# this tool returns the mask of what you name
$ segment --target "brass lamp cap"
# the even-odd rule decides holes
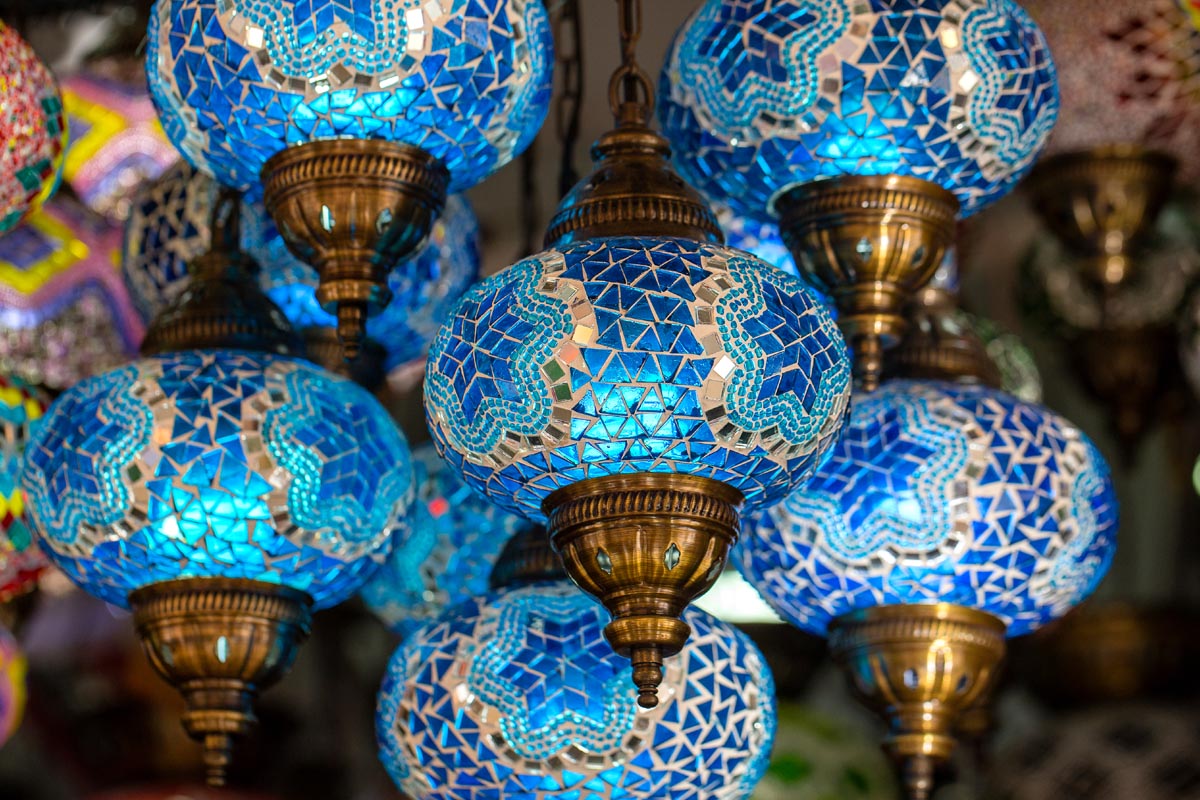
[[[982,384],[994,388],[1001,388],[1003,378],[999,369],[988,353],[985,345],[958,309],[955,295],[948,290],[928,288],[919,292],[907,311],[908,327],[904,337],[896,348],[888,353],[885,362],[885,376]]]
[[[541,526],[530,525],[513,536],[506,545],[493,569],[490,581],[492,588],[497,589],[544,581],[566,580],[568,576],[560,558],[553,548],[547,530]]]

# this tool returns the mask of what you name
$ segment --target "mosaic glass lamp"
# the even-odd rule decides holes
[[[14,29],[0,21],[0,95],[5,99],[0,111],[0,234],[10,231],[54,193],[61,173],[67,132],[59,87],[50,71]]]
[[[61,195],[33,214],[21,225],[0,238],[0,371],[53,390],[65,389],[85,377],[122,365],[135,353],[145,327],[132,305],[117,268],[120,232],[76,201]]]
[[[17,378],[0,375],[0,604],[35,589],[38,577],[49,562],[37,545],[25,518],[25,496],[20,484],[26,446],[31,434],[31,429],[42,417],[51,399],[44,391]]]
[[[544,580],[559,563],[540,533],[541,557],[533,560],[537,582],[524,577],[531,565],[508,565],[505,587],[466,602],[412,634],[393,656],[378,700],[377,727],[382,761],[403,793],[413,797],[502,797],[508,800],[548,800],[567,797],[670,800],[700,798],[747,799],[765,770],[775,730],[774,690],[768,665],[746,635],[695,608],[684,613],[694,635],[678,655],[668,660],[660,704],[652,710],[637,707],[629,662],[614,653],[603,637],[608,612],[559,574],[557,582]]]
[[[906,296],[929,280],[953,238],[955,217],[976,212],[1009,191],[1030,168],[1055,122],[1059,101],[1054,67],[1044,39],[1027,15],[1013,1],[827,2],[707,0],[678,33],[662,76],[660,117],[682,173],[706,194],[727,203],[741,215],[777,220],[801,270],[838,304],[840,321],[855,351],[855,369],[868,391],[881,380],[883,351],[903,335]]]
[[[1056,618],[1089,595],[1106,572],[1116,547],[1117,505],[1108,469],[1098,451],[1077,428],[1045,408],[1028,404],[982,384],[895,380],[855,399],[846,433],[803,490],[747,521],[738,567],[784,618],[806,631],[829,635],[835,656],[847,668],[856,691],[891,720],[887,747],[905,764],[905,778],[913,797],[929,797],[934,761],[948,756],[954,744],[951,732],[955,715],[986,693],[1004,651],[1004,635],[1018,636]]]
[[[226,193],[214,207],[214,249],[194,262],[193,284],[151,325],[140,361],[78,384],[55,402],[28,444],[23,478],[30,518],[49,557],[81,588],[117,606],[130,607],[151,662],[186,698],[185,729],[205,744],[210,783],[222,784],[234,736],[245,734],[253,722],[253,696],[284,674],[308,628],[311,610],[329,607],[353,595],[385,559],[396,531],[405,524],[414,493],[410,456],[402,435],[376,400],[362,388],[292,356],[296,340],[281,312],[258,290],[237,247],[237,198]]]
[[[348,355],[355,355],[364,335],[365,316],[387,305],[386,273],[416,251],[441,211],[447,191],[459,192],[476,184],[524,150],[535,136],[548,110],[554,56],[548,17],[541,0],[436,0],[420,3],[374,0],[350,4],[323,0],[314,3],[199,0],[160,0],[151,18],[147,63],[151,90],[169,136],[191,162],[224,184],[256,193],[261,182],[266,204],[293,252],[322,276],[318,293],[322,305],[336,312]]]
[[[546,235],[547,249],[483,281],[464,296],[431,348],[425,386],[427,418],[439,451],[474,487],[502,507],[547,524],[572,578],[604,603],[615,618],[605,632],[616,651],[633,659],[640,703],[652,708],[664,658],[681,649],[689,633],[679,614],[718,579],[738,532],[738,508],[776,503],[810,474],[839,434],[848,400],[850,369],[843,339],[826,308],[800,281],[747,253],[724,246],[716,218],[700,196],[670,170],[668,143],[648,127],[652,89],[632,56],[634,34],[622,25],[624,63],[613,80],[612,104],[617,127],[599,139],[593,150],[595,170],[566,196]]]
[[[24,712],[26,696],[26,678],[27,664],[16,640],[7,629],[0,627],[0,748],[15,733],[20,723]]]
[[[1137,266],[1135,255],[1152,231],[1176,176],[1190,185],[1200,172],[1200,37],[1181,0],[1151,0],[1141,3],[1094,3],[1083,0],[1032,0],[1022,3],[1044,31],[1058,63],[1062,85],[1062,124],[1055,130],[1047,150],[1054,155],[1039,164],[1029,185],[1034,204],[1047,225],[1077,257],[1083,276],[1102,285],[1120,285]]]
[[[392,630],[406,638],[451,607],[488,593],[491,575],[506,546],[515,535],[531,525],[523,517],[504,511],[472,490],[455,470],[451,469],[430,444],[414,449],[413,456],[418,498],[403,536],[397,539],[385,566],[370,579],[360,593],[369,608]]]

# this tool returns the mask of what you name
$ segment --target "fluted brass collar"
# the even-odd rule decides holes
[[[602,136],[593,147],[592,154],[595,166],[593,172],[573,188],[563,200],[546,233],[546,247],[557,247],[579,240],[618,236],[650,236],[679,238],[718,243],[724,243],[724,237],[714,214],[702,196],[679,176],[670,165],[670,145],[658,133],[638,123],[625,123]]]
[[[517,533],[506,545],[493,569],[490,581],[492,587],[498,589],[545,581],[567,580],[568,576],[560,558],[553,548],[547,530],[542,526],[530,525]]]
[[[927,288],[917,293],[906,314],[909,324],[901,343],[886,356],[885,376],[892,377],[937,380],[980,384],[994,388],[1002,388],[1003,379],[999,369],[989,355],[985,344],[969,325],[968,321],[959,309],[955,292],[942,288]]]

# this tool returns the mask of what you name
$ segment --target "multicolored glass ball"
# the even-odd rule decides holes
[[[0,116],[0,235],[11,230],[53,194],[60,178],[67,133],[59,87],[50,71],[14,29],[0,21]]]
[[[808,483],[777,506],[749,517],[736,553],[738,568],[783,617],[804,630],[823,635],[830,620],[855,609],[888,604],[954,603],[988,612],[1004,620],[1011,636],[1020,635],[1058,617],[1088,596],[1106,573],[1116,548],[1117,504],[1108,467],[1092,443],[1078,429],[1054,413],[985,387],[933,382],[894,381],[855,399],[846,433]]]
[[[379,403],[361,387],[300,360],[238,351],[185,351],[150,357],[77,385],[56,401],[28,444],[24,480],[30,516],[50,557],[76,583],[101,599],[125,607],[129,591],[153,583],[191,577],[231,577],[282,584],[310,593],[318,610],[339,603],[357,591],[384,559],[414,500],[413,470],[405,439]]]
[[[381,139],[420,147],[443,162],[451,174],[450,191],[469,189],[524,150],[535,136],[548,110],[554,54],[548,16],[541,0],[364,0],[360,2],[278,0],[159,0],[151,17],[148,38],[147,69],[151,91],[168,135],[189,161],[225,184],[245,191],[257,187],[262,164],[284,148],[315,140],[339,138]]]
[[[717,245],[679,239],[616,237],[582,241],[542,252],[483,281],[467,293],[431,347],[425,387],[427,416],[438,450],[476,488],[501,507],[541,521],[541,503],[554,489],[593,477],[642,472],[691,474],[720,480],[742,491],[750,507],[778,502],[814,470],[841,430],[850,392],[850,366],[843,338],[825,307],[796,279],[746,253]]]
[[[27,666],[25,658],[12,634],[0,626],[0,746],[10,739],[19,726],[24,713],[26,698],[26,676]]]
[[[629,661],[614,654],[602,634],[609,613],[571,583],[534,584],[474,598],[415,633],[395,652],[379,697],[376,726],[384,764],[403,793],[424,800],[503,798],[513,800],[640,798],[659,800],[745,800],[765,771],[775,729],[774,689],[770,669],[746,634],[692,608],[683,614],[694,634],[679,655],[668,659],[658,707],[649,710],[638,707]]]
[[[25,519],[25,496],[20,484],[25,450],[32,428],[45,413],[50,400],[45,392],[15,377],[0,375],[0,604],[35,588],[38,576],[49,563],[37,545]]]
[[[404,538],[397,540],[386,563],[365,585],[361,594],[368,607],[393,631],[405,637],[449,608],[489,592],[491,574],[510,538],[530,524],[518,516],[505,512],[474,492],[437,454],[431,444],[414,449],[413,458],[418,496]]]
[[[1057,80],[1048,45],[1032,21],[1013,0],[706,0],[680,31],[663,72],[659,109],[663,130],[672,143],[680,173],[707,195],[731,204],[739,214],[766,218],[776,197],[796,185],[839,176],[898,174],[924,179],[954,192],[968,216],[1006,194],[1031,167],[1055,122],[1059,104]]]

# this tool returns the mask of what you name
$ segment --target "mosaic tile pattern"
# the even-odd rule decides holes
[[[451,194],[441,217],[434,225],[428,244],[415,259],[394,269],[387,280],[394,298],[386,309],[368,322],[368,335],[386,348],[388,372],[400,372],[424,358],[429,346],[454,304],[478,277],[481,257],[478,222],[466,198]],[[138,193],[125,228],[121,273],[142,318],[148,321],[188,286],[187,263],[207,251],[210,242],[209,215],[217,194],[215,181],[182,161]],[[241,224],[242,247],[259,262],[261,286],[284,311],[295,328],[335,325],[333,317],[321,309],[315,299],[316,272],[290,254],[271,218],[259,202],[244,202]]]
[[[1025,8],[1045,33],[1059,68],[1062,100],[1061,117],[1048,146],[1048,152],[1062,152],[1115,144],[1135,144],[1165,151],[1181,159],[1181,181],[1192,183],[1200,174],[1200,34],[1177,0],[1142,0],[1136,3],[1092,2],[1088,0],[1021,0]]]
[[[25,519],[25,496],[20,484],[25,448],[31,434],[31,428],[43,415],[51,400],[45,392],[15,377],[0,375],[0,604],[34,589],[39,574],[49,563],[37,545]]]
[[[895,381],[856,399],[845,435],[810,482],[779,505],[752,517],[744,524],[736,566],[785,619],[806,630],[823,635],[829,620],[853,609],[884,604],[950,602],[985,610],[1003,619],[1014,637],[1058,617],[1089,595],[1107,571],[1115,549],[1117,504],[1107,466],[1098,451],[1080,431],[1050,411],[984,387],[931,382]]]
[[[135,354],[145,327],[132,305],[117,268],[120,231],[67,196],[59,196],[29,218],[24,224],[0,238],[0,371],[52,389],[63,389],[84,378],[122,364]]]
[[[179,159],[179,153],[164,136],[143,78],[138,83],[131,83],[100,71],[77,73],[63,82],[63,102],[68,121],[69,141],[63,175],[77,197],[93,210],[119,223],[128,216],[131,196],[142,182],[153,180]]]
[[[601,633],[610,616],[569,582],[528,586],[470,600],[414,634],[394,655],[379,697],[377,725],[382,761],[403,793],[426,800],[516,800],[654,798],[658,800],[742,800],[748,797],[765,770],[775,729],[774,685],[766,662],[745,634],[692,608],[683,614],[694,634],[678,656],[667,659],[660,705],[652,711],[638,708],[628,660],[615,655]]]
[[[225,576],[285,584],[312,594],[317,609],[333,605],[351,596],[386,558],[393,536],[406,522],[415,492],[410,455],[402,435],[375,398],[354,384],[302,361],[243,352],[191,351],[153,357],[81,383],[56,401],[28,444],[24,482],[32,521],[52,559],[74,582],[104,600],[124,607],[128,592],[145,584],[185,577]]]
[[[547,13],[541,0],[310,0],[280,3],[263,0],[159,0],[150,19],[147,61],[150,88],[168,135],[189,161],[231,187],[256,190],[263,162],[286,147],[314,140],[344,137],[381,139],[418,146],[444,162],[451,172],[451,191],[461,191],[479,182],[528,147],[545,118],[550,98],[553,46]]]
[[[905,174],[934,182],[955,193],[968,216],[1002,196],[1029,170],[1055,122],[1059,103],[1055,69],[1045,40],[1019,5],[1006,0],[707,0],[679,33],[663,74],[659,107],[663,130],[672,142],[679,171],[706,194],[732,204],[741,215],[766,218],[775,195],[793,186],[824,178],[864,174]]]
[[[385,566],[371,578],[360,593],[368,606],[390,629],[406,638],[449,608],[489,592],[489,578],[507,542],[528,523],[522,517],[506,513],[472,490],[437,454],[431,444],[414,449],[413,456],[418,497],[405,536],[397,539]]]
[[[59,88],[52,74],[15,30],[0,21],[0,111],[0,234],[10,231],[54,193],[61,175],[67,133]]]
[[[750,506],[775,503],[814,469],[841,430],[849,395],[850,369],[844,342],[827,310],[799,281],[747,254],[726,247],[676,239],[613,238],[585,241],[539,254],[485,280],[467,293],[431,348],[426,383],[427,417],[440,453],[476,487],[500,506],[540,521],[542,500],[558,487],[601,475],[641,472],[673,472],[711,477],[739,488]]]
[[[0,626],[0,747],[16,732],[23,716],[26,698],[26,660],[19,648],[16,639],[4,628]]]

